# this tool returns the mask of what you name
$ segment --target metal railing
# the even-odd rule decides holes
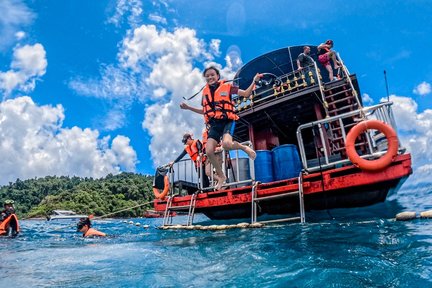
[[[301,70],[294,70],[288,73],[278,76],[271,73],[263,73],[263,75],[271,77],[270,79],[261,81],[262,86],[258,87],[253,91],[251,96],[247,98],[246,97],[234,96],[233,101],[235,104],[235,109],[239,111],[252,108],[254,105],[262,103],[277,97],[288,95],[300,91],[305,88],[316,86],[318,86],[320,91],[321,101],[328,117],[328,107],[325,99],[324,90],[324,81],[323,83],[321,72],[315,60],[313,64],[305,67]],[[339,54],[337,54],[338,58],[341,63],[341,78],[346,78],[350,86],[353,87],[349,72],[347,68],[344,64]],[[356,92],[354,92],[358,103],[358,96]]]
[[[392,102],[386,102],[380,104],[349,112],[339,115],[308,123],[299,126],[297,130],[297,137],[301,159],[304,169],[310,172],[339,165],[351,163],[345,153],[345,148],[346,136],[350,128],[362,120],[375,119],[382,121],[390,125],[396,132],[396,126],[391,107]],[[367,159],[381,156],[386,153],[387,148],[378,141],[386,141],[385,137],[382,133],[370,132],[364,132],[367,150],[361,157]],[[314,152],[308,153],[305,148],[303,135],[307,134],[312,135]],[[338,136],[333,132],[336,126],[342,132]],[[342,143],[343,146],[338,146],[334,144],[338,144]],[[405,149],[399,146],[399,150]]]
[[[169,175],[171,186],[171,196],[174,192],[175,188],[177,188],[175,184],[179,182],[185,182],[193,184],[196,184],[197,190],[202,191],[213,191],[215,187],[214,175],[214,169],[213,165],[209,164],[211,173],[210,179],[210,186],[205,188],[203,186],[203,176],[207,178],[207,175],[201,175],[197,171],[200,169],[205,170],[204,164],[200,161],[199,167],[195,168],[195,163],[189,158],[173,164],[173,168],[167,173],[171,174]],[[227,156],[226,151],[222,150],[222,170],[226,173],[227,181],[222,187],[232,186],[235,187],[253,182],[255,178],[255,172],[254,161],[248,158],[248,172],[241,174],[245,171],[240,171],[241,167],[240,162],[243,157],[239,154],[239,150],[231,150],[231,156]],[[247,141],[240,144],[246,145],[253,148],[251,141]],[[240,177],[240,175],[244,175],[248,177]]]
[[[245,109],[251,108],[253,105],[265,102],[270,99],[295,92],[305,88],[317,85],[322,85],[320,78],[320,71],[314,61],[314,65],[308,66],[301,70],[297,70],[278,76],[271,73],[263,73],[264,77],[270,78],[266,80],[265,79],[261,80],[261,85],[254,90],[251,96],[247,98],[238,96],[233,96],[233,102],[236,104],[235,107],[238,111]]]

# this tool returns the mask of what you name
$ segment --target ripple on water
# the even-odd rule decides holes
[[[0,279],[0,287],[77,287],[222,287],[430,287],[432,280],[432,244],[432,220],[417,220],[409,222],[395,222],[385,213],[374,215],[376,211],[383,210],[382,206],[368,208],[363,215],[357,209],[351,216],[335,217],[344,214],[342,210],[307,213],[309,223],[277,225],[260,229],[232,229],[220,231],[206,231],[184,230],[169,231],[154,229],[161,224],[161,219],[126,219],[134,223],[139,222],[141,226],[130,225],[114,219],[94,222],[95,228],[111,235],[105,239],[85,239],[75,231],[74,222],[22,221],[22,234],[15,239],[0,239],[0,248],[2,252],[0,267],[2,274],[9,277]],[[183,216],[174,218],[178,223],[187,222]],[[206,221],[206,217],[197,215],[197,222]]]

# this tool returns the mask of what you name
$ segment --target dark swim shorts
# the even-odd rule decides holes
[[[210,126],[208,134],[208,138],[214,139],[215,141],[219,143],[224,134],[228,133],[231,135],[233,135],[235,127],[235,121],[234,121],[230,119],[211,119],[209,123]]]

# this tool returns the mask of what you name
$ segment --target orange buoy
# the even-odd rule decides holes
[[[162,192],[160,192],[160,191],[157,187],[153,186],[153,190],[154,194],[157,199],[161,199],[165,198],[168,193],[170,189],[170,186],[168,174],[164,176],[164,187]]]
[[[390,165],[394,158],[397,154],[398,150],[398,142],[397,135],[393,128],[387,124],[381,121],[377,120],[367,120],[359,123],[354,126],[349,132],[346,139],[346,152],[348,157],[353,164],[363,170],[368,171],[376,171],[381,170],[385,168]],[[355,141],[358,136],[362,133],[369,129],[374,129],[379,131],[383,133],[386,138],[388,143],[388,147],[387,152],[383,156],[378,159],[374,160],[369,160],[361,158],[358,154],[355,148]]]

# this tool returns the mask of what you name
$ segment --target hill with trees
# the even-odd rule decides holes
[[[152,188],[153,177],[149,176],[132,173],[122,173],[117,175],[110,174],[105,177],[100,179],[60,176],[47,176],[43,178],[38,178],[26,180],[22,180],[18,179],[13,183],[0,187],[0,203],[7,199],[11,199],[15,201],[15,206],[18,216],[27,218],[38,217],[44,217],[51,214],[51,211],[57,209],[68,210],[72,210],[80,214],[100,216],[104,215],[127,208],[150,202],[154,199]],[[114,215],[116,217],[133,217],[142,216],[144,211],[152,207],[152,202],[146,205]]]

